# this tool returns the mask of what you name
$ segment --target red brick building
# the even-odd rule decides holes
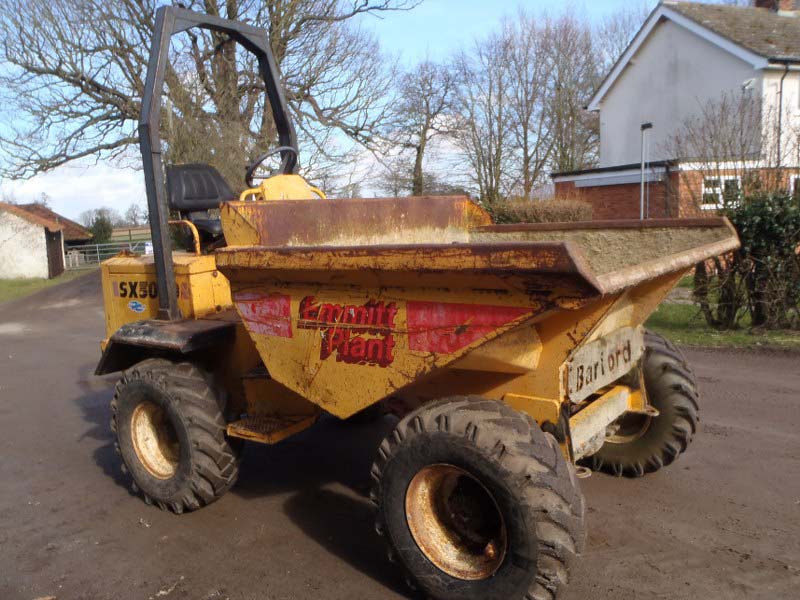
[[[676,161],[663,161],[649,164],[645,171],[644,198],[644,218],[680,218],[706,216],[718,208],[727,192],[749,191],[746,183],[742,183],[743,176],[735,171],[704,171],[691,164],[682,165]],[[552,174],[556,197],[579,199],[592,205],[594,220],[623,219],[639,219],[641,207],[641,166],[637,164]],[[795,193],[800,192],[800,170],[796,168],[770,169],[763,168],[747,171],[745,178],[757,179],[761,185],[770,189],[782,189]]]

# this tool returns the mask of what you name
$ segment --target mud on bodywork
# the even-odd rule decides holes
[[[208,349],[220,350],[234,340],[236,323],[228,319],[200,319],[176,321],[144,320],[124,325],[109,339],[94,375],[103,375],[126,369],[141,360],[155,355],[170,356],[182,356]]]

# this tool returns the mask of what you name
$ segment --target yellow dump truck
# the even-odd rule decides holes
[[[734,249],[739,241],[726,219],[639,221],[607,223],[494,225],[485,210],[463,197],[328,199],[296,174],[296,142],[263,31],[168,6],[159,9],[140,129],[154,245],[154,255],[116,257],[102,264],[107,336],[97,374],[123,371],[112,401],[113,425],[124,470],[147,502],[180,514],[219,499],[236,481],[243,440],[273,444],[309,427],[326,412],[344,419],[387,407],[397,415],[392,431],[380,445],[371,471],[377,530],[411,585],[436,599],[553,598],[562,590],[585,540],[585,505],[577,480],[591,469],[635,477],[669,464],[685,450],[696,430],[699,399],[694,375],[677,347],[641,326],[678,280],[697,262]],[[237,197],[214,169],[205,165],[161,166],[156,135],[165,56],[170,36],[195,25],[226,33],[257,54],[280,135],[281,172],[255,185],[252,177],[269,152],[247,167],[251,188]],[[168,227],[170,210],[195,239],[190,251],[173,250]]]

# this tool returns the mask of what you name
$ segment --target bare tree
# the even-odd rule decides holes
[[[590,27],[569,12],[555,19],[548,19],[541,33],[541,42],[548,51],[547,69],[549,74],[547,115],[549,133],[553,140],[551,168],[556,171],[573,171],[593,165],[597,159],[599,139],[599,127],[597,116],[586,111],[584,107],[600,81],[601,67],[594,45]]]
[[[1,0],[0,33],[3,39],[0,99],[4,102],[1,174],[10,177],[27,177],[83,157],[120,158],[139,140],[136,129],[157,0],[60,0]],[[336,146],[328,143],[329,130],[336,129],[352,140],[369,144],[387,109],[381,100],[390,80],[375,37],[355,26],[354,16],[414,7],[420,0],[197,0],[186,0],[186,7],[267,28],[300,135],[317,153],[336,153]],[[263,104],[263,85],[258,80],[253,60],[223,35],[193,30],[173,43],[175,58],[166,75],[166,104],[164,134],[170,160],[201,160],[216,165],[238,188],[241,184],[243,159],[275,142],[274,126]]]
[[[133,227],[137,227],[146,223],[148,219],[147,211],[140,205],[135,203],[132,203],[125,212],[123,221],[127,225]]]
[[[458,82],[456,98],[457,123],[454,136],[455,142],[463,153],[481,200],[490,206],[500,200],[507,190],[507,175],[511,151],[509,144],[511,119],[508,103],[510,95],[509,43],[502,35],[494,34],[485,40],[476,42],[470,54],[463,52],[456,57],[456,71]]]
[[[723,93],[719,97],[699,105],[697,112],[684,120],[666,143],[666,152],[691,168],[682,170],[682,176],[696,206],[718,205],[722,207],[738,202],[742,193],[765,187],[771,188],[778,183],[774,176],[776,166],[776,141],[770,133],[774,126],[771,107],[764,106],[752,89]]]
[[[391,156],[381,161],[381,165],[382,169],[375,179],[374,184],[378,191],[392,197],[396,197],[408,194],[412,187],[412,170],[409,166],[409,162],[406,156],[399,154],[400,155]]]
[[[515,20],[504,22],[503,35],[508,45],[509,73],[509,94],[508,105],[512,123],[511,132],[519,164],[515,166],[523,198],[530,198],[532,191],[544,176],[553,143],[548,127],[549,123],[546,113],[548,66],[546,42],[534,18],[520,10]]]
[[[425,191],[425,185],[423,168],[426,151],[431,140],[437,136],[448,132],[448,114],[451,110],[453,90],[455,86],[454,76],[451,70],[444,66],[425,60],[417,65],[414,69],[402,76],[399,87],[399,100],[396,105],[396,118],[392,124],[393,131],[390,137],[403,148],[413,152],[413,166],[411,174],[411,195],[422,195]]]
[[[458,125],[454,138],[468,166],[481,199],[490,205],[513,192],[527,198],[545,182],[548,170],[568,171],[589,166],[597,160],[599,134],[596,116],[586,113],[584,106],[599,81],[600,63],[595,55],[591,28],[569,13],[556,18],[535,18],[520,10],[515,20],[506,20],[500,30],[459,55],[456,60],[458,83],[455,101]]]
[[[617,11],[605,16],[596,27],[594,32],[595,50],[599,53],[603,72],[607,73],[622,55],[644,23],[650,11],[647,3],[642,0],[638,2],[632,2]]]

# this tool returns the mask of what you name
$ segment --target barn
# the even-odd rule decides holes
[[[0,279],[23,278],[52,278],[64,272],[64,252],[65,232],[68,236],[89,239],[90,235],[86,230],[40,205],[26,205],[20,206],[0,202]],[[73,225],[80,230],[73,231]]]
[[[92,235],[86,228],[75,222],[55,212],[43,204],[39,203],[17,204],[20,209],[56,223],[63,227],[62,232],[64,247],[68,248],[83,245],[91,241]]]

